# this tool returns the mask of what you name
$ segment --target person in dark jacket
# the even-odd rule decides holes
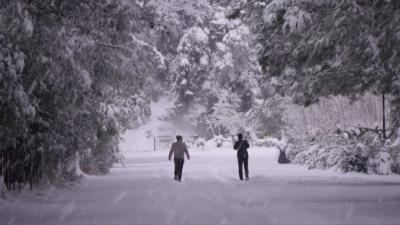
[[[168,159],[171,160],[173,154],[174,156],[174,165],[175,163],[174,178],[176,180],[181,181],[182,177],[182,173],[184,162],[184,155],[186,154],[187,159],[189,160],[190,156],[185,143],[182,140],[182,136],[178,135],[179,136],[176,136],[177,141],[172,144],[169,154]]]
[[[240,132],[238,135],[238,141],[235,142],[233,148],[238,151],[237,152],[238,163],[239,171],[239,176],[240,180],[243,180],[243,165],[244,167],[246,180],[249,180],[248,160],[249,157],[247,149],[249,148],[249,142],[248,144],[247,140],[243,140],[243,136]]]

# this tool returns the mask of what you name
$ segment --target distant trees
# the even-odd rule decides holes
[[[24,182],[30,178],[33,170],[40,170],[40,180],[60,181],[64,179],[68,180],[76,178],[77,155],[80,155],[81,168],[90,173],[106,173],[113,162],[118,149],[119,134],[132,122],[148,116],[146,92],[149,88],[151,79],[144,74],[164,69],[153,65],[162,64],[153,49],[143,45],[135,36],[137,20],[132,20],[134,6],[124,6],[118,1],[105,1],[74,0],[70,1],[48,0],[41,1],[8,0],[0,2],[0,115],[0,146],[2,174],[6,176],[14,173],[16,164],[27,171],[22,180],[12,176],[7,184],[15,182]],[[36,154],[42,155],[40,159],[32,160]],[[16,152],[11,159],[8,152]]]
[[[201,121],[205,126],[210,124],[204,120],[204,115],[209,116],[215,125],[222,126],[222,130],[234,133],[240,130],[253,129],[252,125],[247,127],[244,121],[238,121],[252,108],[255,98],[262,98],[259,85],[261,74],[261,69],[257,62],[257,51],[253,35],[245,24],[239,19],[233,21],[225,18],[224,8],[217,4],[213,5],[208,3],[209,11],[202,17],[195,20],[194,25],[185,30],[177,47],[177,54],[173,59],[170,66],[171,88],[176,104],[175,113],[190,118],[189,122],[196,122],[195,126],[201,126]],[[235,115],[235,122],[231,119]]]
[[[296,137],[306,139],[311,139],[316,136],[321,135],[325,135],[335,133],[344,134],[355,137],[363,135],[363,131],[366,131],[374,133],[378,136],[382,136],[382,111],[381,106],[382,104],[380,96],[376,96],[371,94],[366,94],[353,102],[349,99],[347,97],[339,96],[332,98],[321,98],[318,103],[313,104],[307,107],[301,105],[291,104],[286,106],[284,116],[285,123],[288,127],[287,131],[287,135],[291,137]]]

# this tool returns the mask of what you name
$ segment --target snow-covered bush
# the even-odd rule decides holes
[[[390,145],[391,147],[379,140],[379,136],[373,133],[369,133],[357,139],[350,139],[343,135],[333,135],[317,136],[313,141],[296,139],[290,140],[286,152],[289,158],[295,163],[307,166],[310,169],[316,168],[323,169],[333,168],[342,172],[357,172],[384,175],[390,174],[392,172],[398,173],[399,165],[400,165],[398,156],[397,145]]]
[[[354,148],[346,148],[344,152],[343,150],[340,154],[339,160],[337,166],[338,169],[343,172],[349,172],[353,171],[357,172],[361,172],[365,173],[368,172],[368,158],[369,156],[367,148],[357,146]]]
[[[400,174],[400,138],[391,143],[390,142],[386,148],[392,159],[391,162],[391,170],[393,173]]]
[[[399,174],[400,174],[400,156],[397,156],[397,157],[393,159],[392,163],[392,167],[391,169],[394,173]]]
[[[313,146],[312,146],[305,151],[302,151],[298,153],[293,161],[295,163],[304,164],[306,165],[311,163],[312,164],[316,161],[315,158],[317,154],[318,148],[320,146],[315,145]]]
[[[268,140],[264,138],[258,138],[253,141],[253,145],[257,146],[261,146],[270,147]]]
[[[198,149],[204,150],[205,148],[204,149],[206,141],[204,138],[197,138],[194,143],[195,147]]]
[[[295,138],[288,140],[288,145],[286,149],[286,154],[288,158],[292,161],[294,161],[295,157],[301,152],[302,152],[306,151],[308,146],[308,142],[305,141],[300,139],[293,139]]]
[[[373,157],[369,159],[369,173],[375,173],[381,175],[387,175],[391,173],[392,159],[389,153],[385,151],[381,151],[383,152],[380,152]]]
[[[252,140],[252,144],[256,146],[273,147],[275,147],[285,152],[288,146],[287,140],[283,138],[281,139],[269,137],[267,138],[255,138]]]

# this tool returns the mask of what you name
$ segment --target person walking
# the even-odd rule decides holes
[[[182,177],[182,173],[184,162],[184,155],[186,154],[187,159],[189,160],[190,156],[185,143],[183,142],[182,138],[183,137],[179,135],[175,137],[177,141],[172,144],[169,154],[168,159],[171,160],[173,154],[174,156],[174,163],[175,167],[174,174],[174,179],[178,181],[181,181]]]
[[[238,163],[239,171],[239,176],[240,180],[243,180],[243,167],[244,165],[245,175],[245,179],[248,180],[249,180],[248,160],[249,157],[247,149],[250,147],[248,142],[246,141],[248,140],[243,140],[243,136],[240,132],[238,135],[238,139],[234,144],[233,148],[238,151],[237,152]]]

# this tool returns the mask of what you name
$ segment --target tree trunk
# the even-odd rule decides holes
[[[386,94],[382,93],[382,125],[383,139],[386,140],[386,125],[385,110],[385,95]]]

